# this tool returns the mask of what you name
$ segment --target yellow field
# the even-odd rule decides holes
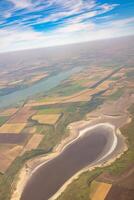
[[[108,80],[106,81],[105,81],[96,88],[96,89],[100,90],[104,90],[108,89],[110,84],[114,82],[110,80],[111,81]]]
[[[0,146],[0,162],[1,160],[0,165],[0,172],[2,173],[6,172],[6,171],[15,159],[21,152],[22,150],[22,146],[18,145],[7,145],[9,146],[4,145],[4,147]]]
[[[67,96],[69,97],[53,97],[53,98],[51,97],[42,99],[41,101],[29,101],[28,104],[25,105],[25,107],[28,106],[33,106],[31,107],[36,106],[47,105],[51,104],[62,103],[77,102],[84,101],[89,101],[91,97],[91,95],[96,94],[94,93],[98,92],[98,90],[86,89],[86,90],[79,92],[73,95]]]
[[[27,152],[25,151],[29,151],[35,149],[36,149],[42,140],[44,136],[45,135],[38,134],[34,134],[25,146],[24,149],[22,153]]]
[[[42,114],[38,115],[35,115],[31,118],[34,120],[38,121],[38,123],[43,124],[55,124],[59,118],[61,114]]]
[[[93,200],[104,200],[110,190],[112,186],[112,184],[110,184],[102,182],[93,181],[90,187],[90,199]]]
[[[12,124],[6,123],[0,127],[0,133],[16,133],[17,134],[21,132],[26,125],[26,123],[14,123]]]

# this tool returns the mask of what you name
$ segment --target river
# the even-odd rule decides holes
[[[63,81],[73,74],[78,72],[82,69],[79,67],[75,68],[73,68],[67,71],[61,72],[59,72],[59,74],[52,76],[51,76],[46,79],[41,80],[43,81],[38,82],[35,84],[24,89],[20,90],[17,91],[4,96],[1,96],[0,99],[0,108],[4,108],[13,105],[15,105],[25,100],[38,94],[43,94],[41,93],[46,92],[52,89],[57,86]]]

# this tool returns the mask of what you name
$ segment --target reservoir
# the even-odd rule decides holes
[[[76,68],[73,68],[67,71],[61,72],[59,72],[59,74],[52,76],[48,77],[47,79],[43,79],[43,80],[38,82],[35,84],[24,89],[20,90],[17,91],[4,96],[1,96],[0,99],[0,108],[4,108],[12,105],[16,105],[16,104],[26,100],[31,97],[41,93],[46,92],[52,89],[57,86],[63,81],[73,74],[74,73],[76,73],[82,69],[79,67]]]
[[[88,131],[83,135],[66,146],[59,155],[46,163],[45,163],[34,171],[27,183],[23,191],[21,198],[21,200],[47,200],[55,194],[67,180],[68,180],[74,175],[81,170],[90,164],[92,164],[97,160],[101,159],[109,150],[110,149],[113,142],[113,138],[112,137],[113,133],[113,129],[111,127],[111,129],[107,127],[101,126],[97,126],[97,127],[89,131]]]

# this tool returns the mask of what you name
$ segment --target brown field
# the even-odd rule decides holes
[[[29,118],[34,114],[35,114],[36,111],[31,110],[30,107],[24,107],[20,109],[14,116],[9,119],[7,123],[11,123],[9,124],[14,123],[26,123]]]
[[[91,68],[87,69],[84,71],[80,73],[73,76],[70,80],[70,81],[80,84],[82,86],[89,87],[87,88],[91,87],[99,81],[106,77],[107,76],[113,71],[112,69],[108,69],[100,68],[96,67],[98,68]],[[101,87],[105,89],[106,86],[107,88],[107,83],[101,86]]]
[[[38,134],[34,134],[25,146],[23,152],[22,150],[22,154],[27,151],[29,151],[37,148],[40,143],[42,140],[44,136],[45,135]]]
[[[62,114],[43,114],[39,115],[35,115],[31,118],[34,120],[38,121],[38,123],[43,124],[53,124],[51,125],[55,124],[61,115]]]
[[[124,200],[133,200],[134,198],[134,162],[133,162],[126,168],[124,172],[119,175],[115,175],[115,176],[108,173],[104,173],[99,176],[99,181],[108,182],[109,182],[113,184],[112,187],[109,192],[105,199],[106,200],[117,200],[115,199]]]
[[[0,116],[9,116],[15,114],[17,112],[18,108],[10,108],[8,109],[7,109],[3,111],[0,112]]]
[[[113,70],[114,69],[108,68],[110,69],[106,69],[99,67],[94,67],[93,65],[92,69],[90,66],[89,69],[84,70],[80,73],[77,74],[73,76],[71,80],[80,80],[84,78],[87,78],[91,80],[91,79],[95,79],[93,78],[98,76],[100,78],[96,80],[98,81],[101,80],[101,79],[110,74]]]
[[[93,181],[93,182],[90,189],[91,191],[89,192],[91,192],[90,196],[91,200],[104,200],[106,197],[112,186],[112,184],[110,184],[102,182]]]
[[[0,171],[1,173],[5,173],[6,171],[10,166],[15,159],[20,153],[22,150],[22,146],[18,145],[3,145],[5,146],[0,146],[0,161],[1,159],[0,166]]]
[[[0,144],[23,144],[27,141],[25,140],[28,140],[29,136],[29,134],[25,133],[22,134],[10,133],[9,134],[7,133],[2,134],[1,132],[0,137]]]
[[[0,127],[0,133],[14,133],[19,134],[23,129],[26,125],[26,123],[14,123],[12,124],[6,123]]]

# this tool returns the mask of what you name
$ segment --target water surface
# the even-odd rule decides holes
[[[76,173],[93,162],[94,161],[101,156],[104,151],[106,151],[106,147],[109,142],[111,133],[111,130],[101,127],[88,131],[84,136],[83,136],[76,140],[72,143],[68,145],[60,155],[53,159],[36,170],[28,182],[24,190],[22,195],[21,200],[47,200],[58,191],[63,184],[71,177]]]
[[[43,79],[42,81],[38,82],[35,84],[24,89],[20,90],[17,91],[4,96],[1,96],[0,99],[0,108],[3,108],[9,106],[13,104],[16,104],[27,99],[28,98],[36,95],[37,94],[49,91],[51,89],[59,85],[62,81],[66,79],[71,75],[76,72],[80,71],[82,69],[79,67],[75,68],[74,68],[67,71],[61,72],[57,75],[52,76],[47,78],[48,79]]]

